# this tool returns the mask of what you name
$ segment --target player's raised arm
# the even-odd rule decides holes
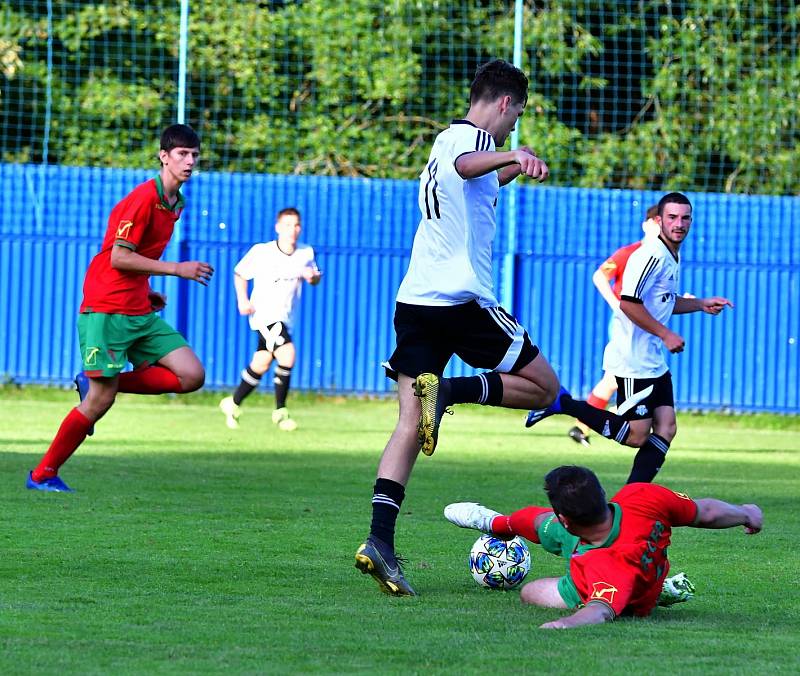
[[[465,154],[457,158],[455,162],[456,171],[463,179],[470,179],[479,177],[508,166],[509,171],[500,177],[500,184],[504,185],[517,176],[524,175],[542,182],[549,176],[549,170],[546,163],[527,150],[521,148],[513,151],[478,151]]]
[[[703,312],[714,315],[718,315],[726,306],[733,308],[733,303],[725,297],[715,297],[701,298],[678,296],[676,300],[673,314],[684,314],[698,312]]]
[[[698,528],[719,529],[744,525],[746,534],[755,534],[761,531],[763,524],[763,514],[761,509],[755,504],[734,505],[714,498],[704,498],[695,500],[698,507],[698,512],[696,520],[693,526]]]

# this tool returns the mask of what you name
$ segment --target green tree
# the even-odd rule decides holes
[[[523,67],[532,75],[528,109],[520,124],[520,139],[549,160],[554,184],[596,187],[700,190],[800,195],[800,151],[796,93],[800,88],[800,60],[798,53],[800,10],[796,4],[723,0],[620,3],[597,0],[540,0],[525,3]],[[215,170],[411,178],[419,174],[434,135],[466,110],[468,86],[476,65],[492,57],[510,58],[513,41],[513,1],[501,0],[466,3],[454,0],[313,0],[252,2],[219,0],[191,3],[186,108],[188,121],[201,132],[205,165]],[[0,160],[8,162],[42,162],[69,164],[135,167],[154,165],[158,130],[176,118],[179,43],[177,3],[138,1],[52,3],[28,1],[0,4]]]

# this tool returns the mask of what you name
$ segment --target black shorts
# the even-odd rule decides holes
[[[533,345],[525,329],[510,315],[499,307],[481,308],[475,300],[467,303],[453,306],[424,306],[397,302],[394,319],[396,338],[396,349],[385,366],[388,376],[396,379],[398,372],[413,378],[424,372],[441,375],[453,353],[471,367],[502,372],[515,372],[532,362],[540,351]]]
[[[277,322],[267,326],[266,329],[258,330],[258,342],[257,351],[267,351],[271,353],[277,348],[281,346],[293,342],[287,327],[283,322]]]
[[[669,371],[656,378],[642,379],[617,377],[617,414],[627,420],[640,420],[653,418],[653,411],[659,407],[666,406],[674,408],[674,399],[671,375]]]

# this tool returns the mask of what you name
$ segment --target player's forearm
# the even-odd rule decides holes
[[[509,165],[499,170],[498,175],[499,184],[501,187],[510,183],[518,177],[521,173],[521,169],[519,165],[515,163],[516,164]]]
[[[112,248],[111,257],[111,265],[114,269],[135,274],[142,274],[162,276],[177,275],[177,269],[178,263],[153,259],[143,256],[125,247],[116,245]]]
[[[619,301],[614,294],[607,277],[603,274],[602,270],[597,269],[592,277],[593,283],[602,297],[613,310],[616,310],[619,305]]]
[[[468,153],[459,157],[455,163],[455,167],[459,175],[465,179],[470,179],[479,177],[515,163],[515,155],[513,151],[503,151],[499,152],[491,151],[478,151]]]
[[[721,500],[710,498],[696,500],[698,511],[696,526],[701,528],[718,529],[749,525],[750,515],[743,506],[730,504]]]
[[[667,327],[655,320],[643,304],[631,302],[623,299],[620,303],[620,308],[625,315],[636,325],[640,328],[660,338],[664,337],[668,331]]]
[[[600,624],[614,619],[614,613],[612,609],[603,603],[594,602],[585,606],[572,615],[558,620],[541,625],[541,628],[555,628],[564,629],[593,624]]]
[[[688,298],[679,296],[676,299],[675,305],[673,310],[673,314],[683,314],[703,311],[703,301],[699,298]]]
[[[234,274],[234,287],[238,302],[246,302],[249,300],[248,293],[248,281],[242,277],[235,273]]]

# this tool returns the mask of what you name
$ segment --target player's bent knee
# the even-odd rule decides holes
[[[558,590],[558,578],[540,578],[527,584],[521,589],[520,598],[523,603],[548,608],[565,608],[567,607]]]
[[[181,392],[184,393],[192,392],[200,389],[204,385],[205,379],[205,369],[200,369],[199,371],[195,371],[185,374],[179,375],[178,377],[181,384]]]

